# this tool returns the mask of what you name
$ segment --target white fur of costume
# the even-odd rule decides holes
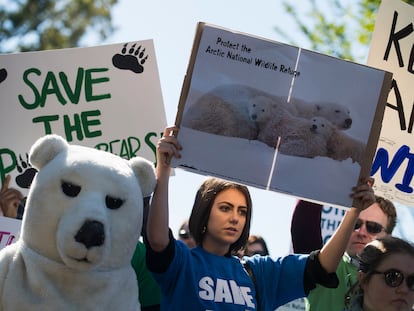
[[[30,188],[19,241],[0,250],[0,310],[62,310],[140,310],[136,276],[130,262],[141,231],[143,215],[143,198],[151,194],[155,186],[155,175],[152,163],[139,157],[127,161],[115,155],[92,148],[70,145],[62,138],[56,135],[46,135],[38,140],[32,147],[30,153],[30,163],[39,170]]]

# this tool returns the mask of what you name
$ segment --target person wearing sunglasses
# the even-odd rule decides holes
[[[339,280],[339,284],[337,288],[328,288],[317,285],[317,287],[309,293],[305,300],[306,311],[341,311],[345,308],[344,301],[344,297],[352,285],[356,282],[359,263],[357,256],[364,248],[368,243],[378,238],[381,238],[391,234],[396,224],[396,210],[394,204],[390,201],[380,196],[375,195],[376,202],[361,212],[356,222],[347,246],[346,251],[341,260],[336,271]],[[319,245],[313,245],[314,249],[320,249]],[[319,234],[321,234],[319,224]],[[313,234],[308,232],[308,235]]]
[[[269,253],[267,245],[263,237],[262,236],[254,235],[250,235],[246,244],[244,255],[249,256],[259,255],[264,256],[269,255]]]
[[[194,239],[191,235],[190,233],[188,219],[181,224],[181,225],[178,231],[178,239],[187,245],[190,249],[195,247],[196,245],[196,243]]]
[[[345,297],[346,311],[368,311],[372,310],[379,311],[411,311],[414,304],[414,246],[405,240],[395,237],[388,236],[368,243],[358,256],[360,263],[360,267],[358,273],[358,280]]]

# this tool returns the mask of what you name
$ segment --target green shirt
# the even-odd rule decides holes
[[[306,300],[306,311],[340,311],[344,310],[345,306],[344,302],[346,294],[351,286],[357,281],[357,267],[351,262],[351,258],[345,253],[337,268],[336,272],[339,282],[338,288],[328,288],[318,285],[317,285],[315,289],[311,290]]]
[[[160,289],[158,285],[154,279],[151,273],[147,268],[146,263],[146,249],[144,244],[140,240],[136,247],[131,263],[135,271],[137,278],[139,289],[139,300],[142,307],[146,307],[150,306],[159,305],[161,300],[161,296]]]

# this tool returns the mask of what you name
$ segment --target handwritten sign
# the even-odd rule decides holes
[[[17,241],[18,237],[19,237],[21,224],[21,220],[0,216],[0,249]]]
[[[141,156],[155,162],[155,145],[167,123],[163,103],[155,53],[152,40],[141,41],[86,48],[80,48],[0,55],[0,90],[2,98],[0,109],[0,122],[2,129],[0,136],[0,178],[2,183],[8,173],[13,177],[10,185],[24,192],[28,187],[35,173],[28,160],[28,152],[32,144],[41,136],[52,133],[61,135],[70,143],[93,147],[113,153],[128,159],[135,156]]]
[[[393,201],[409,206],[414,206],[413,185],[414,164],[413,139],[414,107],[414,28],[413,23],[414,7],[397,0],[383,0],[379,10],[368,59],[368,64],[394,73],[391,90],[389,94],[377,151],[373,162],[371,174],[375,177],[375,192]]]

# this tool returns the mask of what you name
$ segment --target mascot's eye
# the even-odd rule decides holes
[[[81,187],[71,183],[63,181],[61,185],[61,190],[62,188],[63,193],[70,197],[75,197],[80,193],[81,189]]]
[[[106,198],[105,199],[107,208],[112,209],[116,209],[120,208],[124,201],[122,199],[116,198],[110,196],[106,196]]]

